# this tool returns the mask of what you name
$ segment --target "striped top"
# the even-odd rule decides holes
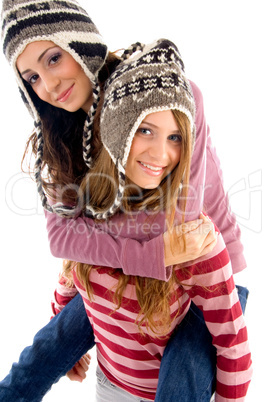
[[[115,306],[113,302],[113,291],[117,283],[116,273],[109,268],[99,268],[91,271],[90,280],[94,295],[91,302],[88,297],[84,288],[78,280],[75,272],[73,272],[75,287],[71,288],[64,287],[64,279],[61,279],[56,290],[53,305],[53,310],[56,315],[79,291],[83,299],[87,314],[94,330],[98,362],[103,372],[111,382],[132,394],[150,400],[154,400],[156,392],[161,359],[168,340],[166,337],[155,338],[151,332],[142,326],[144,334],[141,335],[135,322],[138,315],[139,307],[133,282],[128,284],[124,293],[121,307],[115,311]],[[178,296],[178,303],[176,299],[170,306],[171,314],[175,315],[180,304],[179,314],[173,321],[169,336],[177,325],[182,321],[190,306],[191,300],[202,310],[208,328],[212,336],[213,344],[217,350],[217,373],[216,402],[227,401],[243,401],[251,378],[251,357],[247,337],[247,332],[232,275],[232,271],[227,250],[220,234],[217,244],[213,251],[206,256],[182,265],[188,270],[182,270],[176,266],[175,272],[179,281],[183,283],[183,286],[176,286],[174,290]]]

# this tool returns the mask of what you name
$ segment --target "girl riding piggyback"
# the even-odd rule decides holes
[[[83,299],[86,311],[94,332],[97,350],[98,368],[97,400],[125,400],[134,401],[155,399],[162,356],[171,335],[180,325],[193,303],[202,311],[217,354],[216,383],[216,401],[244,400],[251,377],[251,359],[247,339],[247,331],[232,274],[230,259],[221,234],[203,213],[200,218],[205,222],[214,239],[209,252],[192,261],[189,251],[184,246],[184,258],[174,267],[169,282],[123,274],[122,267],[114,268],[71,262],[66,263],[55,297],[53,308],[55,315],[79,292]],[[140,45],[138,51],[120,63],[106,83],[100,121],[100,134],[103,146],[94,164],[82,182],[83,195],[79,203],[83,205],[84,215],[94,219],[106,232],[140,240],[148,240],[167,230],[170,238],[170,248],[178,242],[186,247],[188,234],[183,228],[187,196],[191,157],[195,139],[195,105],[190,84],[184,73],[183,63],[176,47],[172,42],[163,39],[146,46]]]

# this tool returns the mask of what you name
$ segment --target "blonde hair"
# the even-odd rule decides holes
[[[146,190],[140,200],[133,197],[131,186],[127,186],[123,204],[124,212],[147,208],[156,212],[162,209],[166,212],[167,223],[170,230],[173,226],[177,202],[182,213],[182,222],[184,221],[184,217],[190,170],[191,150],[192,145],[191,128],[188,118],[181,111],[173,110],[173,114],[177,122],[182,139],[180,161],[168,177],[163,180],[158,189]],[[155,279],[126,275],[119,269],[118,283],[114,293],[113,299],[116,306],[115,310],[119,309],[121,305],[125,288],[130,283],[135,284],[137,298],[140,308],[136,322],[141,333],[143,324],[153,332],[155,336],[164,336],[169,332],[172,322],[175,317],[171,317],[170,310],[170,303],[173,299],[175,284],[180,285],[174,272],[168,282]],[[113,189],[114,183],[118,184],[118,175],[116,167],[105,149],[103,148],[93,167],[84,179],[81,186],[84,195],[83,204],[87,202],[88,191],[90,187],[90,202],[92,206],[100,211],[106,210],[114,202],[114,195],[118,189]],[[92,269],[99,269],[91,265],[67,261],[64,265],[63,274],[72,284],[72,270],[75,268],[78,279],[84,286],[90,300],[94,297],[90,280],[90,273]],[[114,275],[114,270],[110,269],[110,275]],[[183,184],[180,191],[179,188],[181,183]]]

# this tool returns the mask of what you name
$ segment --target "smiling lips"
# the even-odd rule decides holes
[[[139,165],[143,171],[144,171],[150,175],[155,176],[159,176],[164,172],[165,168],[166,167],[159,166],[155,166],[139,161],[138,160]]]
[[[73,89],[74,85],[74,83],[71,87],[59,95],[57,99],[58,102],[65,102],[69,97]]]

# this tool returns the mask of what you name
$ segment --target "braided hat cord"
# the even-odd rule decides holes
[[[70,54],[81,67],[92,84],[94,102],[85,121],[83,137],[84,141],[84,150],[83,154],[86,165],[91,167],[90,142],[92,134],[92,125],[95,112],[99,99],[98,74],[105,62],[108,52],[107,47],[93,22],[87,13],[76,0],[3,0],[1,14],[1,36],[4,54],[14,71],[22,98],[28,110],[33,118],[36,129],[38,146],[37,157],[35,165],[35,177],[42,204],[47,210],[56,212],[63,216],[71,216],[74,209],[62,204],[49,206],[43,187],[42,172],[42,164],[44,143],[43,139],[41,119],[39,113],[40,105],[36,104],[39,100],[33,99],[31,94],[20,75],[16,66],[17,58],[24,50],[28,44],[42,40],[51,41]]]
[[[137,129],[145,117],[151,113],[167,110],[177,110],[185,114],[189,121],[191,129],[192,142],[194,145],[195,133],[195,102],[190,84],[185,75],[183,62],[180,54],[175,44],[166,39],[161,39],[147,45],[137,42],[124,51],[121,57],[122,61],[108,79],[105,86],[104,99],[100,119],[100,133],[103,144],[118,170],[118,189],[113,203],[110,208],[102,212],[96,211],[88,204],[86,208],[86,213],[98,219],[105,219],[115,213],[119,208],[122,202],[125,186],[125,170],[133,139]]]
[[[131,55],[139,50],[142,51],[145,45],[140,42],[135,42],[137,43],[133,44],[126,49],[125,50],[121,56],[122,60],[127,60]]]
[[[100,87],[98,83],[94,86],[96,87],[93,90],[93,102],[90,110],[88,114],[87,115],[84,127],[83,136],[83,157],[85,162],[89,169],[91,168],[92,160],[91,155],[90,157],[91,141],[93,130],[93,122],[94,118],[100,98]]]
[[[42,169],[43,146],[43,139],[40,127],[40,123],[36,128],[37,142],[37,152],[35,164],[35,168],[34,175],[37,186],[37,190],[40,196],[41,200],[42,206],[49,211],[52,212],[52,210],[51,206],[47,203],[47,198],[44,192],[42,182],[42,177],[41,173]]]

